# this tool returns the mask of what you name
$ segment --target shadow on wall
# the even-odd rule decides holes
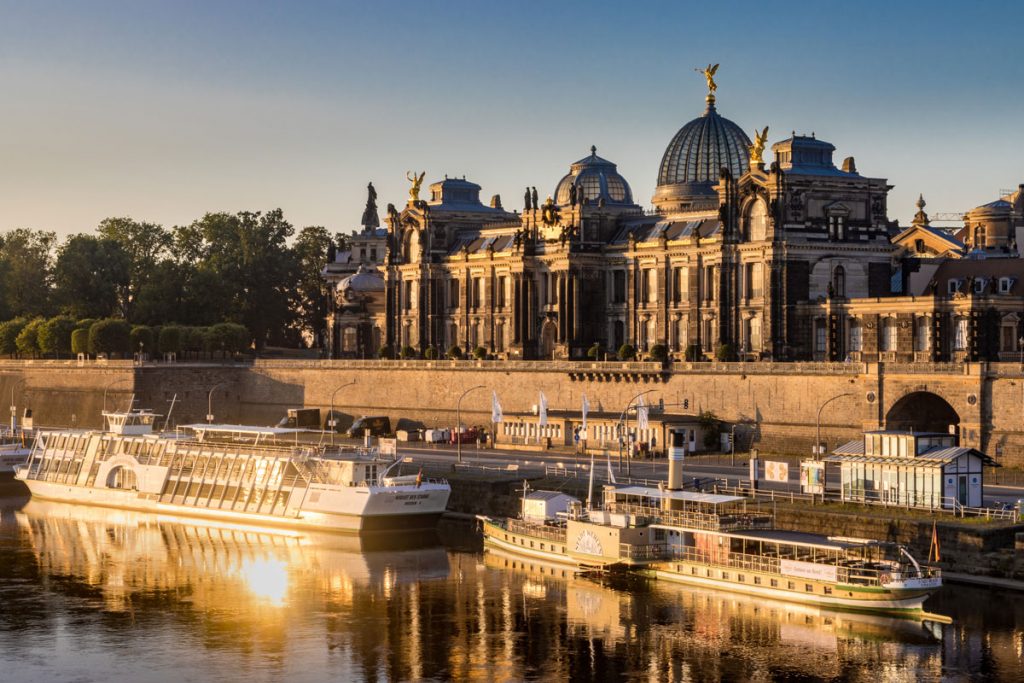
[[[16,373],[5,373],[0,376],[0,419],[4,425],[10,425],[10,406],[14,404],[20,426],[26,407],[31,409],[35,426],[98,428],[103,426],[104,393],[106,389],[107,409],[126,409],[132,395],[131,374],[95,377],[73,373],[57,377],[51,370],[39,373],[28,372]]]

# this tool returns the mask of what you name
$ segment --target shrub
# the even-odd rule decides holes
[[[228,354],[240,353],[249,346],[249,336],[247,328],[242,324],[225,322],[217,324],[207,329],[204,335],[204,346],[211,352],[221,351]]]
[[[631,344],[623,344],[619,349],[617,353],[618,360],[625,361],[635,360],[636,356],[636,350]]]
[[[89,329],[88,347],[90,353],[95,354],[108,353],[130,353],[130,336],[131,328],[128,322],[122,319],[108,318],[94,323]]]
[[[655,344],[650,348],[649,356],[652,361],[663,362],[667,361],[668,355],[668,348],[663,344]]]
[[[46,321],[40,328],[38,334],[38,344],[41,352],[45,354],[70,354],[72,350],[72,335],[77,325],[73,318],[66,316],[57,316]]]
[[[486,359],[488,355],[488,351],[485,347],[481,346],[477,346],[473,351],[473,355],[475,359],[480,360]]]
[[[587,357],[593,360],[600,360],[602,350],[599,342],[595,342],[587,351]]]
[[[13,357],[17,352],[17,346],[16,341],[23,328],[28,324],[28,320],[24,318],[16,318],[0,324],[0,353],[11,355]]]
[[[181,352],[182,348],[182,343],[183,331],[181,327],[174,325],[168,325],[162,327],[157,338],[157,349],[159,353],[164,354],[172,353],[177,354]]]
[[[16,339],[16,347],[19,355],[33,357],[37,355],[40,351],[38,340],[38,336],[40,328],[46,321],[41,318],[36,318],[26,324],[19,333]]]
[[[718,450],[720,447],[721,422],[713,412],[708,410],[701,413],[698,420],[703,430],[703,443],[706,449],[713,450]]]
[[[423,355],[424,359],[429,360],[434,360],[437,356],[437,350],[433,347],[429,347],[425,349]]]
[[[736,354],[735,348],[732,344],[724,343],[717,346],[715,356],[717,361],[726,362],[735,360]]]
[[[382,359],[390,359],[393,355],[391,345],[385,344],[379,348],[378,353],[378,357]]]
[[[207,341],[206,334],[207,328],[203,327],[190,326],[183,329],[182,346],[184,351],[198,354],[205,350]]]
[[[697,362],[703,360],[703,353],[699,344],[695,343],[691,343],[686,349],[685,356],[686,361],[691,362]]]
[[[412,346],[408,346],[408,345],[401,348],[400,353],[400,358],[405,359],[412,359],[416,358],[417,354],[416,350]]]
[[[451,359],[459,359],[463,358],[463,352],[460,346],[456,344],[450,347],[447,352],[447,357]]]
[[[144,352],[148,349],[151,353],[156,350],[154,342],[154,334],[151,327],[139,325],[131,328],[129,336],[129,347],[132,353],[141,351]]]
[[[84,328],[79,328],[72,331],[71,336],[71,352],[76,355],[81,354],[87,354],[89,351],[89,330]]]

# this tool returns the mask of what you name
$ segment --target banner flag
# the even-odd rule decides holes
[[[492,391],[492,408],[491,423],[499,423],[503,422],[503,413],[497,396],[496,391]]]

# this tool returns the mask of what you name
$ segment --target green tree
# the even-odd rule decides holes
[[[479,360],[483,360],[487,358],[488,352],[486,348],[482,346],[477,346],[473,351],[473,355],[475,359]]]
[[[118,245],[127,257],[128,265],[128,277],[117,283],[117,297],[119,312],[126,320],[133,320],[134,310],[141,288],[154,276],[157,265],[172,244],[172,235],[157,224],[136,221],[127,217],[103,219],[96,230],[100,239],[104,239]]]
[[[93,354],[110,354],[114,353],[123,354],[130,352],[130,336],[131,326],[126,320],[114,318],[108,318],[95,323],[90,327],[88,344],[89,352]]]
[[[38,345],[42,353],[55,355],[68,354],[72,353],[72,334],[77,326],[74,318],[67,316],[57,316],[46,321],[40,328],[38,332]]]
[[[162,354],[172,353],[179,354],[182,350],[182,329],[175,325],[167,325],[162,327],[157,342],[158,352]]]
[[[248,330],[242,325],[235,323],[220,323],[210,327],[206,335],[208,350],[225,354],[239,353],[247,348],[249,340]]]
[[[14,357],[18,351],[16,341],[23,328],[29,323],[28,319],[23,317],[19,317],[0,324],[0,353]]]
[[[0,245],[0,314],[7,316],[37,316],[50,314],[52,305],[51,294],[54,251],[56,240],[56,233],[24,229],[15,229],[6,233]]]
[[[448,358],[453,359],[463,359],[463,351],[461,347],[457,345],[452,345],[448,350],[446,354]]]
[[[71,352],[76,355],[89,353],[89,328],[75,328],[71,334]]]
[[[39,329],[46,321],[42,318],[35,318],[28,322],[19,333],[16,338],[16,345],[19,356],[34,357],[39,354],[40,350],[38,339]]]
[[[130,280],[130,257],[119,244],[109,239],[101,239],[92,235],[81,234],[71,236],[59,249],[54,270],[54,293],[57,301],[63,311],[77,318],[104,318],[113,314],[119,309],[117,293],[127,288]]]
[[[333,242],[332,237],[323,226],[309,226],[299,231],[292,248],[298,275],[293,289],[294,307],[297,312],[299,329],[302,337],[312,342],[312,346],[320,346],[320,331],[324,328],[327,311],[328,283],[322,276],[322,272],[327,262],[327,253]]]
[[[136,325],[131,328],[129,335],[129,348],[132,353],[149,351],[151,353],[156,352],[153,329],[151,327],[142,325]]]
[[[649,351],[649,356],[652,361],[665,362],[668,357],[668,348],[663,344],[654,344]]]
[[[619,349],[617,353],[618,359],[622,361],[631,361],[636,359],[636,348],[629,344],[623,344]]]

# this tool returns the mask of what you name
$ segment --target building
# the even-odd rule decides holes
[[[1017,248],[1016,228],[1024,223],[1024,188],[965,214],[965,227],[956,234],[931,226],[921,198],[913,224],[905,230],[888,218],[888,180],[859,172],[853,156],[835,163],[835,146],[812,135],[793,135],[770,146],[774,161],[764,162],[767,128],[750,140],[740,127],[719,113],[713,86],[703,113],[677,130],[662,157],[651,211],[636,203],[631,186],[612,161],[597,155],[597,149],[570,165],[549,195],[527,187],[521,211],[506,211],[497,195],[484,205],[480,186],[464,179],[446,178],[429,186],[429,200],[418,197],[423,176],[414,177],[408,203],[400,210],[389,205],[385,246],[378,247],[386,289],[384,317],[374,317],[387,353],[432,357],[472,353],[500,359],[572,359],[634,353],[672,360],[801,360],[891,362],[1018,359],[1024,346],[1024,263]],[[350,348],[340,341],[331,353],[345,355]]]

